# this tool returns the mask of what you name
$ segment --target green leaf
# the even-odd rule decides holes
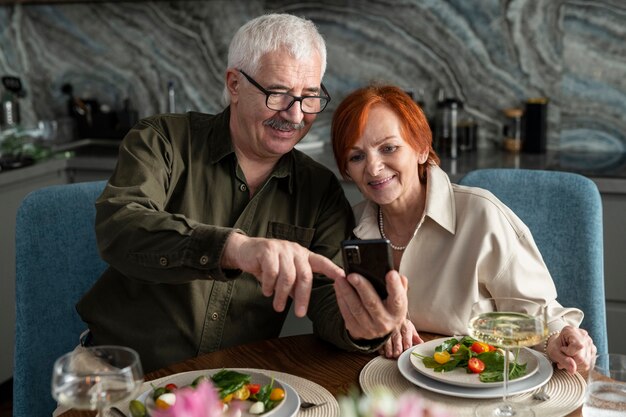
[[[469,336],[465,336],[461,339],[460,344],[469,348],[477,340]]]
[[[482,382],[494,382],[503,381],[504,361],[504,357],[499,351],[495,351],[478,354],[478,358],[482,360],[485,364],[485,371],[479,375]],[[519,364],[517,361],[518,357],[516,354],[514,361],[509,362],[509,380],[514,380],[526,374],[526,364]]]
[[[436,347],[435,348],[435,352],[450,351],[453,346],[459,343],[459,342],[456,338],[452,338],[445,341],[441,344]]]
[[[234,371],[222,369],[211,377],[213,382],[220,392],[220,397],[223,398],[241,388],[251,380],[251,376]]]

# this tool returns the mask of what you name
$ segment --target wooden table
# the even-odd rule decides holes
[[[354,387],[359,388],[359,374],[362,368],[377,355],[342,351],[312,335],[302,335],[268,340],[233,347],[195,357],[150,373],[145,376],[146,381],[182,372],[204,369],[235,368],[253,368],[273,370],[287,373],[308,379],[322,386],[335,396],[345,395]],[[95,416],[94,412],[71,410],[62,414],[61,417],[80,417]],[[421,337],[426,341],[440,336],[420,332]],[[580,408],[566,417],[581,417],[582,413]]]

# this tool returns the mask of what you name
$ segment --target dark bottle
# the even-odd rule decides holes
[[[526,153],[545,153],[547,142],[547,121],[548,99],[543,97],[527,100],[525,107],[523,124],[524,128],[523,133],[524,138],[522,146],[522,151]]]
[[[459,142],[458,137],[458,125],[460,117],[460,113],[463,108],[463,102],[456,98],[446,98],[437,102],[437,112],[435,126],[435,133],[434,146],[436,151],[442,155],[453,159],[458,157]]]

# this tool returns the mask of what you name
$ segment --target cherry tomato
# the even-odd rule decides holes
[[[489,353],[490,352],[497,350],[497,348],[496,347],[492,345],[488,345],[489,349]]]
[[[445,351],[439,352],[435,352],[433,356],[434,360],[439,364],[443,364],[447,363],[450,359],[450,353],[444,350]]]
[[[165,386],[165,390],[169,392],[175,391],[178,388],[176,384],[170,383],[166,385]]]
[[[460,348],[460,344],[458,343],[454,345],[451,349],[451,353],[453,354],[457,353]]]
[[[257,394],[260,390],[261,386],[260,384],[256,384],[250,383],[252,384],[248,384],[247,386],[249,390],[251,395]]]
[[[285,391],[283,389],[279,388],[273,388],[270,394],[270,397],[269,397],[271,401],[278,401],[284,399],[285,395]]]
[[[471,372],[476,373],[481,373],[483,372],[485,368],[485,364],[479,359],[475,357],[469,359],[468,364],[468,368]]]
[[[474,352],[478,354],[482,353],[490,351],[489,350],[489,345],[485,343],[476,341],[471,345],[470,349]]]
[[[225,404],[227,404],[231,402],[233,398],[233,393],[231,393],[222,398],[222,402]]]

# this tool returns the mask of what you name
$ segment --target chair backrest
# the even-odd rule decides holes
[[[57,405],[51,395],[50,385],[53,364],[57,357],[77,347],[80,333],[87,328],[75,310],[75,304],[105,269],[107,265],[99,256],[95,236],[95,201],[104,188],[106,181],[100,181],[47,187],[37,190],[26,196],[18,209],[16,223],[16,327],[14,360],[13,417],[50,416]]]
[[[554,171],[515,169],[482,169],[467,173],[458,184],[483,188],[490,191],[517,214],[530,230],[555,283],[558,295],[557,299],[563,306],[580,308],[586,315],[580,327],[588,330],[600,354],[608,351],[604,282],[602,204],[597,186],[589,179],[578,174]]]

